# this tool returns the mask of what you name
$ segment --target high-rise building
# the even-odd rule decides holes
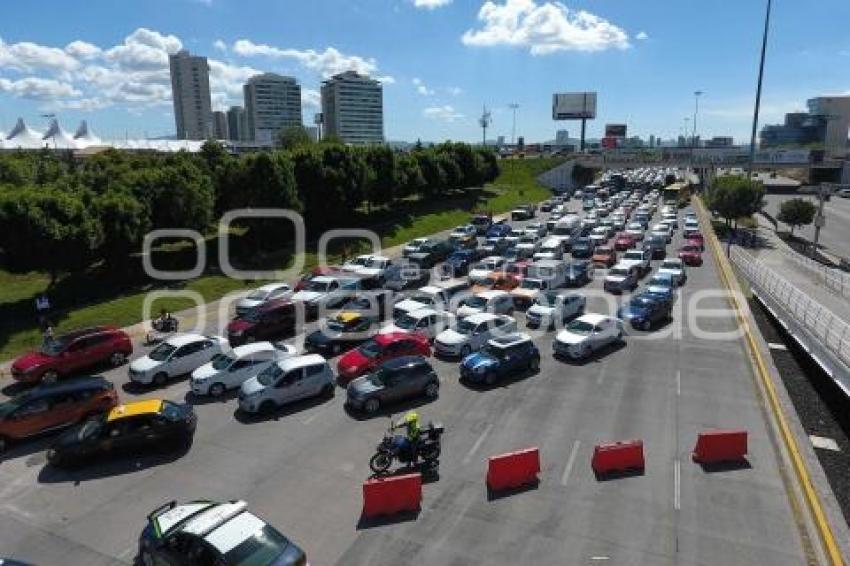
[[[556,135],[555,141],[555,145],[561,146],[569,144],[569,132],[566,130],[557,130]]]
[[[727,136],[715,136],[705,142],[705,147],[709,148],[713,148],[734,147],[734,138]]]
[[[848,142],[848,130],[850,130],[850,96],[830,96],[813,98],[807,101],[809,114],[823,117],[825,125],[823,142],[827,149],[846,150]]]
[[[812,144],[821,144],[828,149],[846,151],[850,126],[850,96],[816,97],[807,101],[808,112],[787,113],[783,124],[765,125],[760,132],[760,145],[765,148],[787,146],[804,146]]]
[[[380,82],[352,71],[348,71],[336,75],[323,82],[321,88],[321,98],[323,121],[322,137],[335,135],[345,143],[357,144],[378,143],[384,142],[383,117],[383,105],[382,86]]]
[[[228,132],[228,126],[226,113],[223,111],[214,111],[212,117],[213,138],[217,140],[222,140],[229,139]]]
[[[169,56],[169,64],[172,88],[172,93],[177,139],[204,140],[212,134],[211,121],[211,100],[209,82],[209,69],[206,57],[193,56],[186,50],[182,50],[177,53]]]
[[[656,139],[655,135],[650,135],[649,138],[649,147],[652,148],[656,146]]]
[[[265,73],[250,78],[243,88],[245,104],[245,121],[248,138],[254,141],[265,143],[274,142],[281,131],[289,127],[302,125],[301,94],[301,88],[296,79],[272,73]]]
[[[228,132],[229,136],[228,139],[235,141],[245,141],[247,138],[245,123],[245,112],[243,108],[239,106],[231,106],[227,112]]]

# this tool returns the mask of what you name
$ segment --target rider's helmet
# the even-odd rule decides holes
[[[405,423],[410,425],[414,425],[418,424],[419,419],[418,414],[414,411],[409,411],[405,416]]]

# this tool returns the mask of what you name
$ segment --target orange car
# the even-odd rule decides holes
[[[59,383],[39,385],[0,404],[0,454],[6,449],[11,441],[22,439],[75,424],[89,417],[108,411],[118,405],[118,397],[112,383],[101,377],[80,377],[66,379]]]
[[[491,272],[486,278],[482,279],[471,288],[471,293],[476,294],[483,291],[494,290],[510,291],[515,288],[520,284],[521,279],[515,275],[499,271],[500,272]]]
[[[609,246],[598,246],[595,250],[591,260],[592,263],[596,265],[601,265],[605,267],[612,267],[617,261],[617,255],[615,250]]]

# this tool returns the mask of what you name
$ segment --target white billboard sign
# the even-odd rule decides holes
[[[597,98],[597,92],[581,92],[579,93],[557,93],[553,95],[552,118],[557,120],[595,119],[596,116]]]

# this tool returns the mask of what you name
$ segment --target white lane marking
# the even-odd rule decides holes
[[[607,365],[602,363],[599,376],[596,381],[597,385],[601,385],[603,381],[606,376],[606,371]]]
[[[302,420],[302,424],[306,425],[308,424],[317,418],[320,414],[319,412],[314,412],[313,414],[306,418]]]
[[[681,371],[677,369],[676,380],[676,392],[677,396],[681,396]]]
[[[561,480],[561,485],[566,486],[569,479],[570,474],[575,462],[580,445],[580,441],[576,440],[574,443],[568,458]]]
[[[677,458],[674,463],[674,509],[678,511],[680,508],[680,462]]]
[[[610,557],[606,556],[592,556],[590,559],[593,561],[605,561],[610,560]]]
[[[768,345],[769,349],[774,350],[787,351],[787,347],[786,345],[781,343],[769,342]]]
[[[833,451],[840,452],[840,448],[835,440],[831,438],[818,436],[814,435],[810,435],[810,439],[814,447],[820,449]]]
[[[490,423],[485,429],[478,438],[472,447],[462,461],[463,464],[468,464],[494,426]]]

